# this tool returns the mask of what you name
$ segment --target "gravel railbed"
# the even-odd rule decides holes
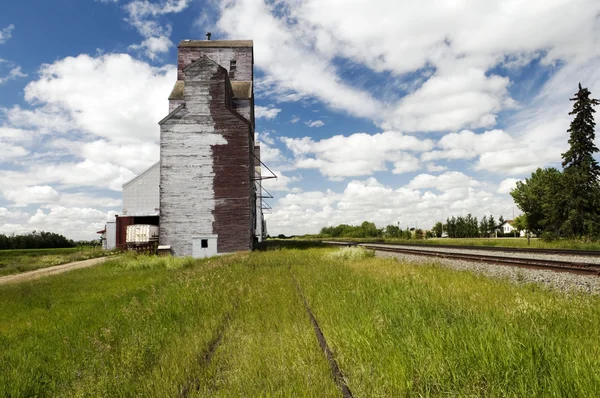
[[[492,264],[472,262],[461,260],[434,258],[408,254],[376,251],[376,256],[381,257],[393,257],[415,264],[430,264],[434,263],[443,265],[454,269],[471,271],[483,274],[490,277],[506,279],[520,284],[537,283],[550,287],[552,289],[567,292],[581,292],[596,295],[600,295],[600,277],[573,274],[564,272],[557,272],[542,270],[536,270]]]
[[[546,260],[565,261],[577,263],[587,263],[600,264],[600,257],[585,256],[579,255],[567,255],[545,254],[534,253],[512,252],[494,251],[448,248],[428,247],[424,246],[422,247],[395,245],[373,244],[368,244],[371,246],[395,247],[412,250],[434,251],[441,252],[482,255],[493,256],[497,256]]]

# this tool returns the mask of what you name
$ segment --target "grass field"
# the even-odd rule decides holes
[[[20,273],[67,263],[77,261],[104,256],[108,253],[98,248],[62,248],[60,249],[50,249],[0,250],[0,276]]]
[[[600,250],[600,242],[588,242],[577,240],[561,239],[549,242],[545,242],[536,238],[531,238],[529,246],[526,238],[434,238],[419,240],[380,239],[358,238],[328,238],[324,240],[362,242],[370,242],[375,241],[389,243],[398,243],[421,244],[425,245],[432,244],[476,246],[511,247],[559,249],[596,250]]]
[[[600,341],[600,297],[553,293],[535,285],[521,286],[436,266],[417,266],[372,256],[356,249],[316,249],[300,250],[281,249],[202,260],[123,256],[99,266],[17,285],[0,286],[0,396],[316,396],[340,396],[294,284],[292,275],[299,283],[356,398],[417,395],[488,396],[600,396]]]

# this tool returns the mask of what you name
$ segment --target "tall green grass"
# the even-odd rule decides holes
[[[339,260],[327,255],[320,261],[305,261],[291,268],[304,287],[306,296],[348,379],[350,388],[356,395],[373,397],[446,395],[461,396],[600,396],[600,340],[597,331],[600,327],[600,298],[582,295],[566,295],[545,290],[536,285],[522,286],[435,266],[420,266],[403,264],[393,259],[375,259]]]
[[[308,396],[340,396],[291,276],[299,282],[355,397],[424,396],[600,396],[600,340],[600,297],[555,293],[534,285],[521,286],[433,265],[420,266],[373,257],[373,253],[359,248],[313,249],[303,246],[303,250],[278,249],[202,260],[126,255],[94,267],[20,284],[0,286],[0,396],[147,396],[151,397]]]
[[[298,394],[334,396],[337,392],[310,326],[304,317],[302,304],[290,286],[289,271],[276,258],[270,267],[271,256],[258,254],[233,256],[203,261],[129,255],[90,269],[80,270],[32,282],[0,287],[0,396],[199,396],[229,396],[233,392],[254,396],[264,393],[290,396]],[[221,340],[208,363],[205,359],[219,336]]]
[[[6,250],[0,250],[0,276],[20,273],[67,263],[116,254],[112,251],[108,252],[98,248],[62,248],[60,249],[28,249]]]

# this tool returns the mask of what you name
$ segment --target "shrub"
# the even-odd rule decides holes
[[[375,255],[374,251],[365,249],[361,247],[354,246],[352,247],[344,247],[329,254],[329,257],[332,258],[346,260],[357,260],[374,257]]]
[[[548,231],[546,231],[541,234],[540,239],[545,242],[552,242],[557,240],[558,238],[558,237],[555,233]]]

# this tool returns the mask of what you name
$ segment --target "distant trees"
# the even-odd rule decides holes
[[[365,221],[360,226],[353,226],[345,224],[329,227],[323,227],[320,232],[320,236],[340,238],[385,238],[409,240],[412,239],[421,239],[426,237],[426,233],[420,229],[412,230],[408,228],[404,230],[399,227],[399,225],[389,225],[384,228],[377,228],[374,223]]]
[[[74,247],[77,245],[72,241],[59,234],[48,232],[41,232],[33,231],[32,234],[9,236],[0,233],[0,250],[5,249],[26,249],[49,248],[63,248]]]
[[[405,240],[431,238],[436,237],[442,237],[445,232],[449,238],[467,238],[488,237],[494,234],[497,227],[494,215],[484,216],[479,224],[477,217],[473,217],[470,213],[465,216],[453,216],[447,219],[445,224],[437,221],[430,231],[412,228],[401,229],[399,225],[390,224],[383,228],[377,228],[374,223],[364,221],[360,226],[353,226],[345,224],[322,228],[319,234],[323,237],[346,238],[380,238],[401,239]],[[501,215],[499,220],[504,220]]]
[[[432,231],[435,235],[437,237],[442,237],[443,232],[444,228],[442,223],[440,222],[435,222],[437,223],[433,226]]]
[[[516,187],[511,193],[514,200],[517,205],[525,214],[529,230],[539,235],[544,231],[551,231],[558,235],[565,219],[566,203],[566,198],[568,193],[565,192],[564,179],[564,175],[558,170],[554,168],[548,168],[544,169],[538,168],[531,176],[523,182],[517,182]]]
[[[369,222],[365,221],[359,226],[353,226],[345,224],[341,224],[333,227],[326,227],[322,228],[320,234],[332,237],[366,238],[375,237],[382,237],[385,230],[376,228],[374,223]],[[396,233],[394,230],[392,233]]]
[[[446,230],[450,238],[471,238],[479,236],[478,222],[477,217],[474,217],[469,213],[466,217],[460,216],[457,217],[453,216],[451,218],[447,218],[446,223],[447,227]]]
[[[568,151],[562,154],[563,162],[563,173],[554,168],[538,169],[524,182],[518,182],[511,194],[518,207],[524,212],[528,229],[538,234],[543,233],[547,236],[584,236],[596,238],[600,237],[600,166],[593,156],[598,150],[594,143],[595,137],[594,107],[600,103],[597,99],[590,98],[591,93],[579,83],[579,90],[570,101],[574,101],[573,109],[569,114],[575,116],[568,130],[570,134]]]
[[[513,221],[513,225],[512,223],[513,228],[517,230],[519,232],[524,230],[528,230],[531,231],[527,223],[527,219],[525,215],[523,214],[519,216],[517,216]]]

